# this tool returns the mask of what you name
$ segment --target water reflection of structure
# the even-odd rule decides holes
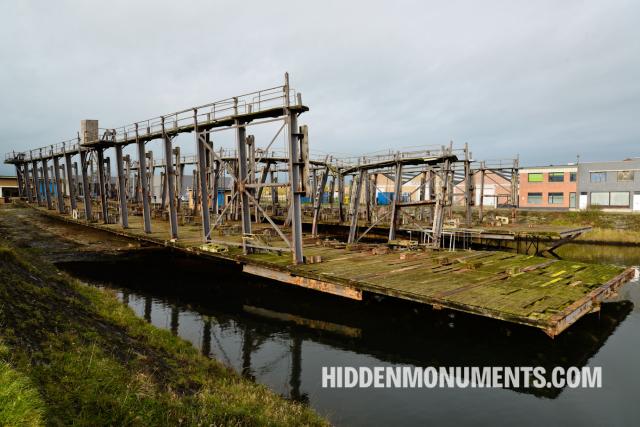
[[[551,342],[543,338],[538,339],[523,328],[506,329],[488,338],[473,338],[479,337],[469,319],[445,316],[430,324],[424,324],[421,331],[410,331],[411,327],[401,318],[396,319],[394,334],[371,319],[363,319],[359,327],[343,325],[345,329],[325,328],[327,324],[337,325],[336,321],[350,321],[345,319],[319,320],[264,308],[258,311],[254,307],[241,313],[211,312],[201,305],[193,308],[200,313],[207,312],[202,318],[202,334],[200,345],[202,354],[219,358],[229,366],[237,365],[242,375],[257,381],[272,371],[277,363],[288,355],[290,361],[288,398],[299,401],[308,401],[309,397],[302,390],[303,343],[307,340],[323,344],[338,349],[352,351],[375,357],[386,363],[428,366],[545,366],[549,372],[554,366],[584,366],[589,358],[598,350],[632,309],[632,303],[624,301],[604,305],[600,317],[592,316],[570,334]],[[283,329],[288,330],[288,345],[275,360],[253,359],[261,347],[275,339],[282,340]],[[236,335],[241,341],[241,353],[235,364],[225,343],[215,330],[222,331],[237,329]],[[184,309],[172,304],[171,299],[163,299],[163,306],[170,306],[171,332],[177,334],[180,315]],[[561,389],[519,390],[553,398],[560,394]],[[150,317],[151,296],[145,295],[145,317]],[[257,313],[271,313],[259,318]],[[341,332],[357,330],[359,334]]]
[[[285,351],[273,361],[258,366],[252,361],[252,357],[269,338],[271,334],[255,328],[248,324],[242,324],[240,333],[242,341],[240,363],[240,373],[246,377],[256,381],[256,372],[261,373],[269,372],[275,364],[288,357],[290,361],[289,384],[289,398],[296,401],[307,402],[308,396],[301,392],[302,354],[302,347],[303,339],[297,335],[291,335],[289,345],[285,347]],[[234,365],[233,361],[225,347],[223,340],[218,336],[218,332],[212,327],[215,323],[222,330],[227,330],[232,322],[207,315],[202,315],[202,335],[200,343],[201,354],[210,357],[222,356],[223,362],[230,366]],[[138,295],[127,290],[122,290],[119,295],[123,303],[135,305],[136,298],[142,299],[144,307],[143,312],[143,317],[148,323],[153,323],[152,315],[154,308],[154,302],[156,307],[168,308],[170,320],[169,329],[173,335],[179,335],[180,329],[180,315],[186,311],[170,300],[164,299],[159,300],[150,294]],[[214,354],[214,348],[216,349],[218,354]]]
[[[601,312],[581,319],[573,328],[554,340],[527,328],[450,312],[431,310],[417,304],[393,301],[367,301],[364,305],[328,296],[308,298],[308,291],[276,288],[242,276],[224,275],[225,283],[205,286],[189,285],[203,282],[190,276],[199,274],[195,268],[183,269],[179,288],[174,277],[165,277],[161,273],[149,278],[149,270],[143,270],[138,277],[134,265],[140,261],[134,261],[132,268],[106,269],[111,272],[128,271],[127,277],[108,277],[108,282],[120,288],[127,286],[121,297],[148,321],[165,328],[157,319],[169,319],[169,330],[192,341],[206,355],[210,355],[235,368],[244,375],[264,383],[293,399],[305,401],[309,398],[304,390],[319,380],[320,372],[310,372],[305,376],[314,383],[305,383],[302,374],[306,357],[315,357],[304,349],[319,345],[336,355],[345,350],[354,355],[349,364],[368,364],[373,356],[382,363],[422,366],[544,366],[549,373],[554,366],[583,366],[603,345],[634,307],[627,301],[603,304]],[[83,265],[67,265],[76,274],[91,280],[104,280],[104,267],[89,263],[75,263]],[[558,397],[562,389],[517,390],[551,398]],[[156,308],[163,310],[165,316],[151,315]],[[286,387],[274,379],[288,378]],[[287,368],[280,363],[287,360],[291,363]],[[205,267],[206,275],[211,278],[211,271]]]

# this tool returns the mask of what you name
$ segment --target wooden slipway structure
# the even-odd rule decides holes
[[[199,232],[199,228],[187,225],[179,227],[184,240],[170,241],[168,221],[157,221],[157,231],[150,234],[144,233],[140,217],[132,217],[133,222],[130,228],[122,230],[115,224],[87,224],[90,226],[142,241],[175,248],[187,252],[237,263],[241,266],[243,272],[284,283],[358,300],[369,294],[409,300],[430,305],[437,309],[450,309],[539,328],[552,337],[558,335],[584,315],[598,310],[603,301],[615,295],[620,287],[634,276],[634,270],[608,265],[597,265],[501,252],[460,250],[452,251],[431,249],[391,250],[379,245],[360,245],[348,247],[335,241],[305,238],[304,250],[309,262],[295,265],[287,255],[287,247],[282,246],[280,255],[275,251],[247,254],[243,254],[240,236],[226,235],[216,236],[215,244],[204,245],[191,243]],[[39,207],[43,213],[72,222],[84,223]]]
[[[21,200],[52,216],[137,239],[239,264],[245,273],[357,300],[373,295],[398,298],[540,328],[553,337],[588,313],[598,310],[601,303],[633,276],[633,270],[498,252],[444,250],[447,233],[466,233],[449,229],[456,186],[463,189],[464,225],[473,228],[471,210],[474,198],[473,175],[490,173],[485,162],[475,173],[467,145],[460,151],[448,146],[350,159],[314,158],[309,155],[308,128],[297,124],[299,116],[308,110],[285,76],[285,84],[100,132],[97,121],[83,121],[76,139],[29,151],[8,153],[5,162],[16,166]],[[378,207],[374,199],[379,175],[393,180],[396,195],[403,193],[403,185],[416,179],[421,183],[412,191],[420,197],[394,197],[389,205]],[[317,229],[323,217],[335,217],[349,226],[347,243],[321,238]],[[384,223],[389,228],[387,245],[366,245],[359,242],[371,229]],[[196,155],[191,161],[173,142],[179,134],[193,134]],[[193,206],[185,204],[181,194],[187,165],[193,167]],[[269,123],[276,124],[277,132],[263,144],[246,130]],[[403,224],[411,224],[424,234],[423,241],[404,241],[396,236]],[[214,134],[227,131],[234,133],[234,150],[214,147]],[[311,199],[312,229],[310,235],[303,234],[303,196]],[[154,177],[157,169],[162,169],[161,204],[152,197]],[[162,142],[162,162],[157,162],[146,144],[155,140]],[[517,201],[517,179],[511,181],[508,200]],[[517,162],[499,170],[510,176],[517,176]],[[117,174],[112,180],[109,152],[113,150]],[[217,201],[221,187],[229,193],[223,205]],[[274,143],[283,136],[284,150],[276,151]]]

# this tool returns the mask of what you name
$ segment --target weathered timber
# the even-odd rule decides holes
[[[427,250],[423,251],[372,251],[372,246],[360,245],[358,251],[314,244],[305,244],[306,258],[322,260],[321,262],[296,264],[289,257],[270,252],[242,253],[242,235],[216,236],[214,243],[229,246],[226,252],[213,253],[199,250],[200,228],[191,226],[180,226],[180,234],[185,238],[172,243],[166,226],[157,227],[158,231],[145,234],[142,216],[131,216],[129,229],[124,230],[115,224],[88,224],[93,227],[154,244],[170,246],[183,251],[240,263],[246,273],[290,284],[359,300],[367,293],[408,300],[430,305],[437,309],[444,308],[539,328],[552,337],[558,335],[586,314],[597,310],[603,301],[616,294],[619,288],[633,277],[633,270],[610,265],[597,265],[500,252]],[[45,214],[75,223],[80,222],[43,208],[34,207]]]

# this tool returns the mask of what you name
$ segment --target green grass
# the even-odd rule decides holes
[[[625,230],[605,228],[593,228],[592,230],[580,236],[577,240],[581,240],[597,242],[611,242],[629,244],[640,244],[640,231],[634,230]]]
[[[0,343],[0,426],[38,426],[43,425],[43,412],[44,404],[37,390],[28,378],[15,370],[6,362],[2,358],[6,357],[9,349]]]
[[[517,222],[521,224],[544,225],[552,225],[570,227],[577,227],[590,226],[594,230],[581,236],[578,240],[634,244],[640,244],[640,214],[628,212],[610,212],[595,208],[579,211],[563,211],[517,210]],[[496,214],[510,217],[512,211],[503,209],[489,210]],[[462,210],[456,210],[458,217],[462,218]],[[474,215],[477,215],[477,210],[474,210]]]
[[[0,284],[0,337],[7,346],[1,355],[0,389],[5,382],[17,392],[6,403],[0,390],[0,425],[38,425],[41,420],[50,425],[221,425],[323,425],[327,422],[307,407],[284,399],[266,388],[241,377],[218,362],[204,357],[189,343],[151,325],[136,317],[132,310],[120,303],[113,293],[89,287],[75,281],[31,253],[0,247],[0,274],[3,280]]]

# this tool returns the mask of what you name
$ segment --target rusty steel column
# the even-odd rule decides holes
[[[396,239],[396,235],[398,223],[398,216],[400,199],[402,191],[402,164],[398,161],[396,164],[394,191],[395,189],[393,204],[392,202],[392,207],[388,241],[394,240]]]
[[[108,225],[108,202],[106,189],[104,159],[104,153],[103,148],[98,147],[96,150],[97,155],[98,167],[98,182],[100,190],[101,209],[104,223]]]
[[[49,210],[53,209],[51,196],[51,192],[49,180],[48,165],[48,158],[42,156],[42,167],[44,182],[44,190],[47,206]]]
[[[80,166],[82,177],[84,200],[85,219],[87,222],[92,221],[92,211],[91,190],[89,184],[88,173],[87,150],[80,148]]]
[[[143,207],[143,212],[144,232],[148,234],[152,232],[151,227],[151,216],[149,202],[147,170],[146,160],[145,143],[139,137],[138,125],[136,123],[135,127],[137,151],[138,151],[138,168],[139,183]]]
[[[115,145],[116,157],[116,166],[118,177],[118,190],[120,213],[120,223],[123,228],[128,228],[128,214],[125,177],[124,172],[123,158],[122,149],[122,145],[118,144],[119,145]]]
[[[165,170],[166,190],[168,190],[168,195],[169,215],[171,239],[178,239],[178,227],[175,194],[175,173],[172,160],[172,156],[173,152],[172,147],[172,140],[166,133],[164,129],[164,118],[162,118],[162,125],[164,141],[165,161]]]
[[[60,171],[59,158],[56,156],[54,156],[53,159],[54,170],[55,186],[56,191],[58,212],[64,215],[65,211],[64,196],[64,192],[61,179],[60,178]]]

